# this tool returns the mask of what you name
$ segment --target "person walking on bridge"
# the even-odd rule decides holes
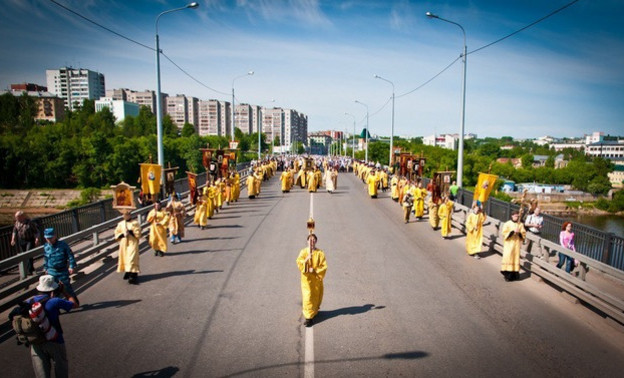
[[[466,220],[466,239],[465,244],[467,253],[476,259],[480,259],[479,253],[482,247],[483,227],[486,217],[480,206],[475,203],[471,211]]]
[[[54,228],[47,228],[43,231],[46,242],[44,246],[44,260],[43,267],[45,274],[52,276],[58,281],[62,282],[66,296],[73,299],[76,303],[80,303],[71,285],[70,275],[76,273],[77,266],[73,252],[67,243],[58,239]]]
[[[502,273],[506,281],[513,281],[519,279],[520,263],[520,249],[523,242],[526,237],[526,232],[523,224],[519,220],[519,215],[518,211],[514,211],[511,215],[511,220],[507,221],[503,226],[502,231],[504,243],[503,246],[503,253],[501,263],[501,275]]]
[[[162,211],[160,202],[156,202],[153,209],[147,214],[147,222],[151,223],[150,227],[149,244],[154,250],[154,255],[162,257],[167,250],[167,227],[169,223],[169,215],[167,211]]]
[[[32,249],[40,244],[40,233],[38,225],[26,216],[23,211],[17,211],[15,214],[15,223],[13,229],[11,241],[11,246],[17,245],[22,253]],[[26,273],[30,275],[35,274],[34,263],[34,259],[29,257],[26,268]]]
[[[138,220],[132,220],[130,211],[126,210],[123,213],[123,220],[119,222],[115,230],[114,235],[115,239],[119,242],[119,251],[117,272],[124,272],[123,280],[128,280],[129,284],[138,284],[138,273],[140,273],[139,262],[139,241],[141,234],[141,228]]]
[[[184,221],[186,214],[185,205],[180,201],[180,197],[178,193],[173,193],[169,202],[166,208],[170,214],[169,225],[169,229],[171,237],[171,242],[175,244],[175,240],[177,237],[178,242],[182,242],[182,237],[184,237]]]
[[[324,252],[316,247],[317,237],[314,233],[307,235],[308,246],[300,250],[299,256],[296,261],[298,267],[301,274],[302,306],[303,315],[305,319],[304,324],[308,328],[313,325],[313,319],[318,313],[322,302],[324,289],[323,280],[327,269],[327,265]]]

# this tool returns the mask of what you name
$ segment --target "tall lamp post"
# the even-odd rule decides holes
[[[374,75],[374,79],[375,78],[382,80],[391,84],[392,86],[392,105],[391,128],[390,148],[389,161],[389,166],[392,167],[393,163],[393,139],[394,129],[395,107],[395,88],[393,82],[382,77],[378,75]]]
[[[232,81],[232,96],[231,123],[231,141],[234,141],[235,117],[235,96],[234,83],[236,79],[241,78],[246,76],[250,76],[254,74],[254,71],[249,71],[249,72],[243,75],[235,77]]]
[[[369,110],[368,105],[365,104],[357,100],[354,102],[362,105],[366,107],[366,126],[365,141],[366,145],[365,156],[365,162],[368,163],[368,146],[369,124]]]
[[[352,117],[353,119],[353,127],[352,146],[352,160],[354,160],[355,142],[355,131],[356,133],[355,127],[356,121],[355,116],[349,113],[345,112],[344,114]]]
[[[464,141],[465,119],[465,110],[466,88],[466,78],[467,56],[466,34],[464,28],[460,24],[440,17],[428,11],[425,15],[430,18],[434,18],[456,25],[461,29],[464,38],[463,59],[463,69],[462,92],[461,126],[460,130],[458,151],[457,182],[458,187],[462,187],[463,173],[463,157]]]
[[[157,83],[156,104],[157,134],[157,153],[158,163],[161,167],[162,171],[161,177],[162,195],[166,196],[165,189],[164,171],[165,167],[164,158],[163,135],[162,114],[161,86],[160,63],[160,53],[158,29],[159,18],[165,14],[183,10],[188,8],[195,9],[200,5],[196,2],[192,2],[183,7],[173,9],[165,11],[159,14],[156,19],[155,24],[156,59],[156,79]]]

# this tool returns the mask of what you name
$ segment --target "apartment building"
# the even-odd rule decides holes
[[[251,134],[253,129],[253,115],[252,110],[250,105],[242,103],[235,105],[235,128],[239,128],[242,132],[247,134]]]
[[[198,126],[197,124],[198,135],[202,136],[213,135],[221,135],[222,131],[222,121],[223,115],[221,111],[221,103],[217,100],[212,99],[210,100],[200,100],[198,103]]]
[[[192,124],[195,128],[196,133],[198,133],[199,108],[199,102],[198,98],[194,97],[187,96],[187,105],[188,123]]]
[[[83,100],[88,99],[96,100],[105,95],[105,79],[103,74],[86,69],[79,68],[75,69],[71,67],[64,67],[54,70],[46,70],[47,85],[49,92],[63,99],[65,107],[73,111],[82,105]]]
[[[164,104],[164,114],[168,114],[175,125],[180,129],[188,122],[188,106],[187,97],[183,95],[179,95],[174,96],[170,96],[166,98],[166,102]]]
[[[103,97],[95,101],[95,111],[98,112],[102,111],[105,107],[109,108],[109,109],[115,118],[116,122],[120,122],[129,116],[135,117],[139,115],[139,106],[138,104],[122,100],[115,100],[109,97]]]

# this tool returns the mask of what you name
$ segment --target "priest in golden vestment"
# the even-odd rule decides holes
[[[502,273],[506,281],[513,281],[519,279],[520,263],[520,249],[523,242],[526,237],[526,231],[522,222],[518,222],[519,218],[519,213],[516,211],[511,214],[511,220],[507,221],[502,227],[503,243],[503,253],[501,263],[501,275]]]
[[[478,254],[482,248],[483,224],[486,219],[486,215],[482,212],[481,207],[475,204],[472,209],[466,220],[466,240],[465,244],[467,253],[477,259],[481,258]]]
[[[167,227],[169,223],[169,213],[162,210],[160,202],[155,202],[154,207],[148,214],[146,219],[150,224],[149,244],[154,250],[154,255],[162,257],[167,250]]]
[[[119,251],[117,272],[124,272],[123,278],[127,280],[131,284],[138,284],[138,273],[140,273],[139,260],[139,241],[141,234],[141,228],[139,222],[135,219],[133,220],[129,211],[124,211],[123,216],[123,220],[119,222],[115,230],[114,235],[115,239],[119,242]]]
[[[305,319],[304,325],[308,327],[313,325],[313,319],[318,313],[322,302],[324,289],[323,280],[327,269],[327,265],[324,252],[316,247],[317,238],[315,234],[310,234],[308,237],[308,247],[301,249],[296,262],[301,274],[302,306],[302,312]]]
[[[452,215],[454,202],[450,201],[447,195],[445,195],[442,200],[442,203],[439,205],[438,214],[440,221],[441,233],[442,237],[446,239],[452,230],[451,224],[452,220]]]

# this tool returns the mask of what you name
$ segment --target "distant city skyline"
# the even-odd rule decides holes
[[[428,84],[413,92],[461,55],[464,39],[458,26],[424,16],[429,11],[465,27],[468,49],[466,113],[466,133],[495,137],[536,138],[541,136],[578,137],[598,130],[610,135],[624,135],[624,70],[624,30],[620,18],[624,3],[614,0],[593,1],[581,0],[549,18],[509,38],[477,52],[469,53],[520,29],[572,1],[566,0],[502,3],[490,0],[456,1],[346,1],[242,0],[234,1],[199,1],[201,7],[164,15],[159,22],[160,47],[168,57],[211,90],[191,79],[162,57],[162,92],[231,102],[232,79],[253,69],[255,76],[236,80],[236,102],[295,109],[309,116],[309,131],[336,129],[353,133],[353,119],[344,112],[355,115],[357,135],[366,124],[366,108],[355,103],[356,99],[368,105],[371,134],[390,135],[392,85],[372,76],[376,74],[395,83],[395,135],[409,136],[459,133],[461,102],[461,59]],[[8,89],[9,84],[27,82],[45,85],[45,70],[69,66],[97,71],[105,75],[107,89],[155,90],[155,52],[124,39],[91,24],[50,1],[6,0],[0,18],[0,89]],[[156,16],[161,12],[188,4],[184,1],[103,1],[55,0],[61,4],[118,33],[153,48]]]

